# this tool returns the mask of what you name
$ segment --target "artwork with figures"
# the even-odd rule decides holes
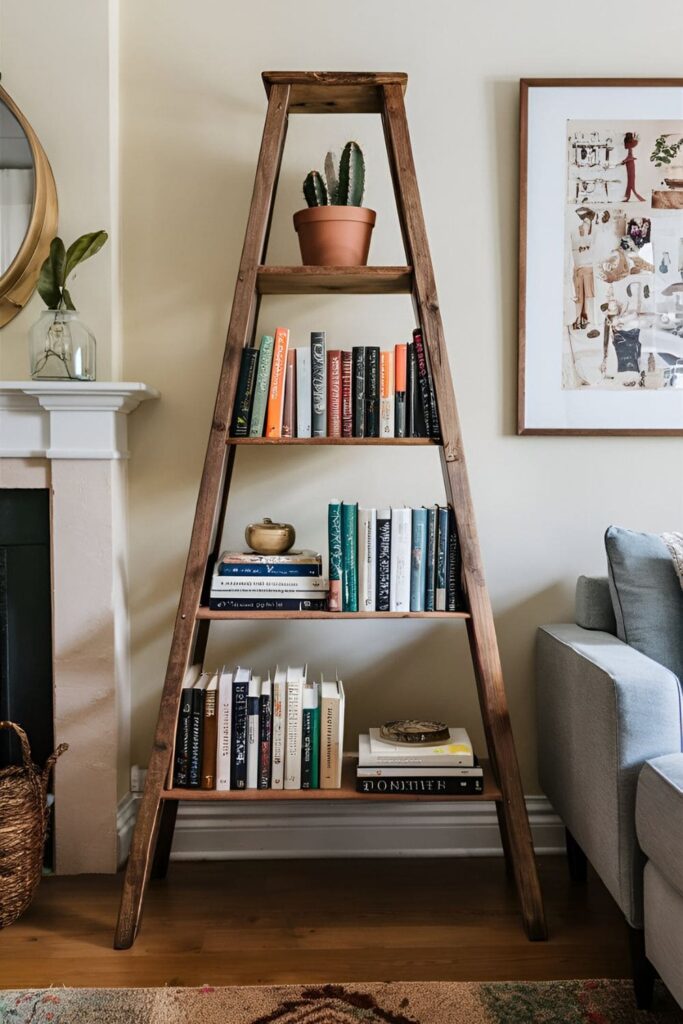
[[[683,120],[571,120],[567,121],[567,152],[563,325],[562,386],[563,390],[604,389],[635,393],[671,388],[683,388]]]

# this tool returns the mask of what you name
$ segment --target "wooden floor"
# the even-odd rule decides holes
[[[563,857],[543,857],[540,868],[550,931],[548,943],[528,943],[521,927],[514,890],[499,859],[333,860],[187,863],[171,864],[168,881],[151,883],[141,934],[132,950],[115,952],[111,946],[122,876],[81,876],[44,879],[32,907],[19,922],[0,933],[0,987],[218,985],[325,981],[535,979],[629,976],[627,929],[622,915],[593,873],[586,885],[569,883]]]

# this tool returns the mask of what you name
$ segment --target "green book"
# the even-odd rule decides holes
[[[342,503],[342,611],[358,612],[357,535],[358,503],[350,504]]]
[[[342,556],[341,502],[333,501],[329,503],[328,510],[329,584],[328,601],[328,611],[342,611],[342,577],[343,573]]]
[[[310,789],[320,789],[320,734],[321,730],[320,711],[319,702],[318,705],[312,709],[311,720],[311,772]]]
[[[259,350],[259,359],[254,391],[254,396],[249,428],[249,437],[259,437],[263,435],[269,391],[274,342],[273,336],[264,335],[261,339]]]

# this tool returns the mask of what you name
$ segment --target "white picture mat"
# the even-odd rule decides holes
[[[631,119],[636,120],[683,119],[683,87],[561,87],[529,86],[528,95],[525,362],[524,429],[569,430],[662,430],[683,429],[683,389],[622,394],[608,391],[568,390],[561,388],[564,258],[564,220],[566,208],[566,136],[568,119]]]

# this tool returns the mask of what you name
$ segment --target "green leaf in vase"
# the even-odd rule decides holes
[[[65,282],[75,268],[79,264],[96,254],[107,241],[108,235],[106,231],[101,230],[95,232],[87,233],[78,238],[75,242],[70,245],[66,253],[66,266],[64,278]]]

